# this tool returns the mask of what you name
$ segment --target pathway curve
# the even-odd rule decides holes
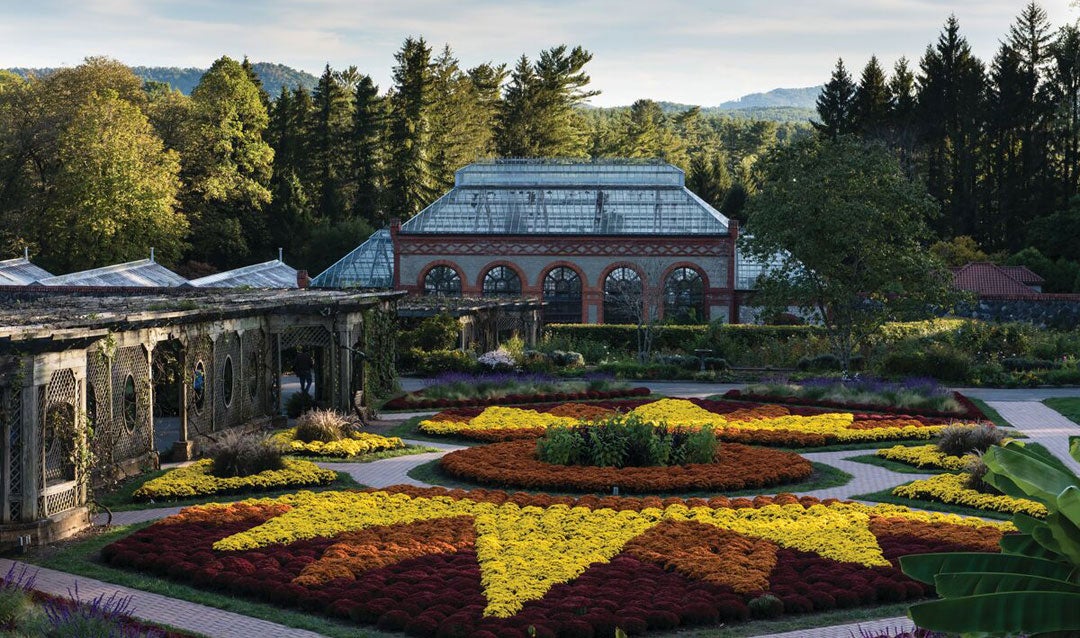
[[[141,620],[167,625],[211,638],[248,638],[255,636],[262,638],[322,638],[322,634],[295,628],[203,605],[40,567],[27,565],[31,573],[36,573],[34,588],[40,591],[66,598],[77,586],[80,600],[87,601],[102,595],[107,597],[117,593],[121,596],[131,596],[131,615]],[[23,563],[0,557],[0,573],[5,573],[13,566],[18,570]]]
[[[448,452],[464,448],[463,446],[425,441],[402,439],[407,444],[438,448],[441,451],[396,457],[365,463],[317,463],[322,467],[348,473],[357,482],[370,487],[381,488],[402,484],[427,488],[429,484],[418,481],[408,476],[408,472],[418,466],[439,458]]]
[[[833,498],[842,499],[849,499],[854,495],[872,493],[896,486],[913,480],[929,478],[935,474],[898,473],[886,468],[856,461],[846,460],[852,457],[873,454],[874,450],[863,450],[811,453],[802,452],[800,455],[813,462],[823,463],[844,471],[854,477],[846,485],[799,493],[821,499]]]
[[[1032,441],[1040,443],[1066,464],[1075,473],[1080,475],[1080,464],[1069,453],[1069,437],[1080,436],[1080,426],[1066,418],[1056,411],[1037,401],[991,401],[987,404],[993,408],[1007,421],[1028,436]]]

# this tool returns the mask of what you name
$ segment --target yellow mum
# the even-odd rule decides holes
[[[307,454],[319,456],[331,456],[350,457],[377,452],[404,448],[406,444],[398,437],[387,437],[365,432],[353,432],[346,438],[329,442],[318,441],[306,442],[300,441],[295,438],[297,428],[290,428],[274,435],[274,440],[283,445],[290,454]]]
[[[174,499],[240,491],[268,490],[292,487],[306,487],[331,484],[337,477],[336,471],[323,469],[308,461],[285,459],[281,470],[267,470],[250,476],[240,477],[219,478],[210,473],[213,461],[205,458],[190,465],[172,470],[160,477],[148,481],[135,491],[133,495],[136,500],[161,499]]]
[[[1035,501],[1000,495],[986,494],[964,486],[969,475],[948,473],[926,479],[913,481],[909,484],[896,487],[892,490],[893,495],[913,499],[935,501],[1006,513],[1023,513],[1040,518],[1046,517],[1048,513],[1046,507]]]
[[[936,445],[913,446],[909,447],[899,445],[886,449],[881,449],[876,452],[877,456],[922,468],[927,467],[951,470],[963,470],[976,459],[976,455],[954,456],[945,454],[939,450]]]

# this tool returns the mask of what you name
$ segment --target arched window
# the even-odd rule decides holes
[[[628,324],[637,323],[643,309],[643,285],[640,277],[636,271],[627,267],[619,267],[611,271],[607,276],[604,283],[604,322],[611,324]]]
[[[564,267],[556,267],[549,271],[543,280],[543,299],[546,303],[542,310],[545,323],[580,323],[582,319],[582,285],[580,276],[572,268]]]
[[[703,323],[706,319],[704,300],[704,283],[701,274],[692,268],[683,267],[673,270],[667,278],[664,289],[665,319],[677,323]]]
[[[485,296],[520,296],[522,292],[522,286],[520,278],[514,270],[506,266],[496,266],[487,271],[483,279],[482,286],[482,294]]]
[[[430,269],[425,276],[424,281],[424,294],[428,295],[451,296],[460,296],[462,292],[461,278],[452,267],[440,265]]]

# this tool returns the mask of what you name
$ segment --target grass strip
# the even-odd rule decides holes
[[[1012,425],[1007,421],[992,407],[987,404],[984,400],[977,398],[968,396],[967,398],[978,407],[981,412],[992,422],[998,427],[1008,428],[1012,429]]]
[[[1043,400],[1043,403],[1074,423],[1080,424],[1080,397],[1056,397]]]
[[[305,455],[293,454],[287,455],[293,458],[315,462],[330,463],[365,463],[392,458],[441,451],[437,448],[427,446],[407,445],[401,448],[380,451],[352,457]]]
[[[881,457],[873,454],[850,457],[846,458],[845,460],[858,462],[883,468],[897,473],[916,474],[938,474],[947,471],[941,468],[935,467],[925,467],[921,468],[897,461]]]
[[[813,473],[805,482],[744,490],[717,492],[669,492],[653,494],[620,492],[622,495],[638,497],[649,496],[691,498],[700,497],[705,498],[721,495],[732,497],[764,495],[770,495],[783,492],[800,493],[842,486],[851,481],[852,475],[827,464],[812,462]],[[453,489],[503,489],[510,492],[539,493],[570,496],[584,496],[588,492],[569,492],[549,490],[532,490],[511,486],[501,487],[469,482],[450,476],[441,470],[439,458],[411,469],[407,474],[410,478],[430,484]]]
[[[97,497],[96,502],[114,512],[153,509],[164,507],[186,506],[207,503],[228,503],[253,498],[267,498],[290,494],[303,490],[317,492],[333,490],[362,489],[367,487],[357,482],[346,472],[337,472],[337,479],[329,485],[323,486],[301,487],[296,486],[269,491],[254,491],[209,495],[176,500],[163,500],[143,502],[134,502],[133,493],[146,482],[161,476],[170,470],[157,470],[152,472],[134,477],[125,481],[115,490]]]
[[[390,634],[343,623],[329,617],[311,615],[297,611],[235,597],[219,592],[205,591],[152,576],[111,567],[97,560],[102,548],[119,538],[152,524],[141,524],[112,528],[85,540],[66,544],[47,556],[26,556],[19,559],[39,566],[191,602],[329,636],[333,638],[391,638],[402,634]]]

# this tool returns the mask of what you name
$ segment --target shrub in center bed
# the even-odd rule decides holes
[[[669,428],[666,424],[655,426],[635,414],[616,414],[601,420],[571,427],[551,426],[537,444],[538,457],[541,461],[558,465],[576,465],[620,468],[696,464],[712,462],[719,447],[715,434],[709,427],[691,430]]]

